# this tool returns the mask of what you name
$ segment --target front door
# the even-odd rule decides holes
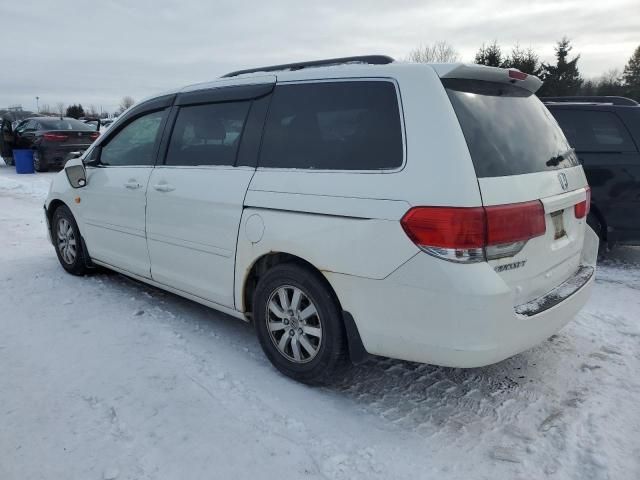
[[[251,166],[234,166],[251,101],[243,101],[183,106],[179,109],[168,147],[165,162],[154,169],[149,182],[147,212],[147,235],[152,277],[155,281],[227,307],[233,307],[233,296],[235,253],[239,225],[245,195],[254,171]]]
[[[87,164],[87,186],[79,191],[80,201],[79,208],[83,236],[91,258],[132,273],[150,278],[150,263],[145,232],[146,190],[156,157],[163,121],[166,113],[164,109],[137,117],[124,126],[119,132],[91,152],[86,160]]]
[[[4,158],[8,165],[9,160],[13,155],[12,151],[14,147],[14,138],[11,123],[8,119],[2,119],[0,123],[0,156]]]

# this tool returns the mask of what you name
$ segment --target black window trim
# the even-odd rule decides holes
[[[246,128],[252,115],[254,105],[257,101],[266,97],[270,98],[276,83],[267,83],[244,85],[228,85],[178,94],[174,103],[167,117],[167,121],[164,128],[157,156],[155,167],[162,168],[217,169],[233,169],[237,168],[255,170],[259,155],[259,151],[266,121],[267,111],[261,118],[260,144],[254,158],[253,165],[238,165],[239,157],[243,145]],[[235,159],[233,165],[167,165],[167,156],[170,142],[180,109],[184,107],[228,103],[241,102],[250,102],[244,123]],[[179,104],[180,95],[185,95],[196,92],[198,96],[191,97],[187,100],[183,99]],[[237,90],[236,87],[253,87],[250,89]],[[264,88],[252,88],[254,87],[266,87]]]
[[[393,168],[375,169],[366,170],[362,169],[303,169],[284,167],[265,167],[260,165],[259,160],[262,149],[262,140],[258,154],[258,160],[257,171],[266,171],[317,173],[321,174],[330,173],[361,174],[391,174],[398,173],[405,169],[407,161],[407,149],[406,128],[404,110],[401,92],[399,85],[396,79],[392,77],[366,77],[340,77],[278,81],[274,88],[280,85],[286,85],[316,83],[342,83],[348,81],[367,81],[378,81],[391,83],[395,88],[399,111],[401,130],[403,154],[401,165]],[[267,112],[263,126],[263,135],[264,133],[264,128],[269,117]]]
[[[275,82],[270,82],[266,83],[244,84],[218,86],[178,93],[174,103],[175,106],[192,106],[206,104],[245,101],[251,101],[265,96],[271,94],[275,86]]]

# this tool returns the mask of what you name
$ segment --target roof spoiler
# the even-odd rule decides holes
[[[527,74],[515,69],[506,69],[481,65],[456,63],[458,64],[431,64],[440,78],[445,78],[466,79],[511,84],[525,89],[534,93],[541,87],[543,82],[536,76]]]

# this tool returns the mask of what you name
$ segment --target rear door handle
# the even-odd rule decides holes
[[[125,187],[129,189],[137,189],[143,186],[136,181],[134,180],[129,180],[128,182],[124,184]]]
[[[154,189],[161,192],[170,192],[176,189],[175,188],[175,187],[165,183],[161,183],[153,186]]]

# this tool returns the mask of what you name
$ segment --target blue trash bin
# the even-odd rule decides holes
[[[34,173],[33,156],[33,150],[29,149],[17,149],[13,151],[13,156],[15,165],[16,173],[21,174],[30,174]]]

